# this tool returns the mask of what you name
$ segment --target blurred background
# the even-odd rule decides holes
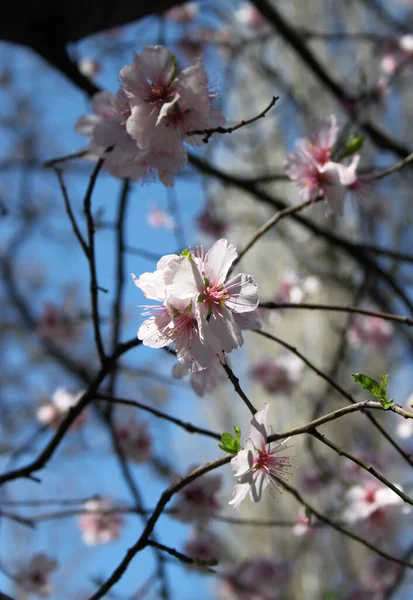
[[[120,68],[147,45],[163,44],[175,54],[182,69],[201,57],[229,127],[257,115],[278,95],[276,105],[263,119],[230,135],[215,136],[200,149],[188,148],[189,160],[169,189],[156,180],[126,183],[102,171],[95,186],[92,208],[96,229],[96,252],[101,324],[105,343],[112,344],[114,329],[122,342],[135,338],[146,300],[129,275],[153,271],[160,256],[201,244],[207,248],[224,236],[240,250],[275,211],[300,202],[299,189],[286,175],[282,164],[299,139],[313,133],[322,117],[334,114],[340,127],[337,154],[351,135],[364,135],[359,171],[362,176],[396,164],[413,149],[412,111],[413,41],[413,1],[356,0],[268,1],[205,0],[172,7],[174,2],[132,7],[94,18],[92,4],[85,16],[76,3],[63,9],[40,3],[36,22],[28,6],[28,24],[17,24],[14,6],[7,10],[0,46],[0,220],[1,468],[4,473],[36,458],[52,436],[65,404],[86,388],[99,369],[91,319],[88,265],[71,226],[56,173],[43,163],[84,150],[88,141],[73,129],[79,116],[91,113],[90,97],[97,88],[117,92]],[[38,472],[41,484],[24,478],[6,484],[0,490],[0,589],[15,600],[37,597],[19,577],[37,552],[59,561],[46,594],[54,600],[90,598],[140,535],[147,510],[152,509],[166,486],[191,468],[223,456],[215,439],[191,433],[135,407],[116,405],[108,419],[102,403],[94,402],[65,437],[45,469]],[[163,514],[155,529],[157,541],[195,558],[194,539],[201,557],[220,559],[214,575],[148,547],[141,552],[108,597],[121,600],[165,598],[176,600],[290,600],[410,599],[413,594],[411,569],[384,558],[316,520],[287,491],[268,491],[259,505],[246,501],[238,513],[228,506],[235,480],[228,465],[219,470],[223,480],[214,497],[217,507],[214,517],[185,523],[174,514]],[[239,268],[258,282],[261,302],[310,303],[350,306],[412,316],[413,306],[411,167],[374,182],[366,178],[358,193],[348,197],[343,218],[328,213],[322,202],[276,225],[243,258]],[[412,370],[413,333],[407,325],[344,312],[281,308],[260,310],[262,329],[297,349],[310,363],[360,401],[368,396],[352,382],[351,373],[364,372],[377,379],[388,372],[390,396],[404,407],[413,388]],[[221,433],[240,425],[243,440],[248,436],[250,415],[223,373],[214,386],[194,390],[188,378],[173,378],[174,354],[139,346],[123,356],[106,390],[117,397],[135,400],[187,422]],[[231,366],[257,409],[269,403],[273,431],[285,431],[348,404],[346,399],[286,346],[247,331],[243,348],[231,356]],[[374,479],[309,435],[294,437],[287,452],[292,458],[288,481],[304,499],[334,522],[344,522],[352,488],[374,485]],[[412,431],[396,415],[375,413],[376,425],[358,412],[325,426],[322,433],[375,468],[408,493],[412,491]],[[400,508],[346,526],[385,552],[408,561],[413,555],[411,517]],[[108,543],[87,544],[80,518],[87,500],[98,496],[110,499],[122,521]],[[78,158],[60,163],[74,215],[85,231],[82,206],[93,164]],[[147,452],[136,457],[118,454],[115,438],[121,424],[137,421]],[[66,37],[59,39],[63,20],[80,28]],[[119,296],[119,269],[126,279]]]

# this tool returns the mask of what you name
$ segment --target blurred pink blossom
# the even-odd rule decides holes
[[[246,1],[247,2],[243,2],[235,13],[235,17],[237,21],[241,24],[246,26],[254,31],[260,31],[268,26],[268,21],[264,18],[259,10],[250,2]]]
[[[84,394],[83,390],[74,394],[62,387],[57,388],[52,397],[51,402],[46,403],[37,408],[36,415],[39,422],[49,427],[56,428],[63,422],[68,414],[70,409],[76,405]],[[84,409],[71,426],[73,428],[77,428],[83,425],[87,419],[87,413]]]
[[[222,478],[220,474],[211,473],[199,477],[184,487],[176,496],[176,500],[171,508],[171,516],[183,522],[206,521],[217,513],[220,508],[220,504],[217,497],[217,494],[222,482]],[[194,470],[197,466],[194,466],[189,469],[188,473]]]
[[[190,385],[194,392],[200,397],[202,397],[206,394],[212,394],[218,386],[221,383],[225,381],[227,377],[218,358],[214,358],[209,366],[201,371],[193,372],[189,371],[183,364],[179,362],[174,365],[172,371],[172,376],[177,379],[180,379],[190,374]]]
[[[21,587],[27,591],[42,597],[48,597],[53,591],[53,585],[50,580],[50,576],[56,569],[58,564],[56,560],[43,553],[35,553],[32,557],[29,563],[18,571],[15,576],[15,580]]]
[[[100,62],[96,60],[89,57],[84,57],[79,61],[78,66],[79,70],[83,75],[87,77],[92,78],[100,72],[102,67]]]
[[[131,419],[126,420],[125,418],[115,424],[115,434],[119,444],[126,458],[136,463],[143,463],[148,461],[152,455],[152,437],[148,429],[147,423],[141,422]]]
[[[148,223],[152,228],[156,229],[160,228],[164,228],[171,231],[175,229],[175,222],[173,217],[167,212],[163,210],[158,208],[154,205],[147,216]]]
[[[75,341],[78,339],[81,326],[79,321],[70,316],[68,309],[64,304],[61,308],[49,302],[46,302],[43,312],[39,318],[38,327],[38,332],[40,336],[46,338],[67,343]]]
[[[79,516],[78,521],[81,530],[84,543],[89,546],[94,546],[108,543],[116,540],[119,538],[124,522],[122,515],[116,511],[113,502],[109,498],[101,497],[86,501],[84,505],[84,512]]]
[[[199,13],[199,2],[188,2],[184,4],[170,9],[165,12],[165,17],[170,20],[176,22],[177,24],[184,25],[188,24],[194,21],[197,17]]]
[[[218,537],[210,531],[198,531],[194,530],[190,537],[186,542],[184,548],[184,553],[191,558],[202,561],[219,561],[223,553],[222,545]],[[194,568],[196,565],[188,565],[188,567]]]
[[[367,481],[362,485],[357,485],[349,489],[346,495],[346,506],[343,512],[343,520],[352,525],[360,521],[369,521],[371,525],[384,526],[388,520],[389,513],[396,508],[400,510],[403,506],[404,502],[397,494],[387,487],[371,481]],[[401,490],[401,486],[397,487]]]
[[[285,588],[289,582],[291,574],[291,568],[287,561],[280,559],[270,557],[256,556],[256,557],[245,560],[239,564],[225,570],[218,582],[217,588],[218,600],[282,600],[285,596]]]
[[[381,69],[385,75],[392,76],[397,72],[399,68],[403,68],[407,66],[412,67],[411,61],[413,61],[413,34],[407,34],[402,36],[394,43],[389,46],[386,53],[383,56],[381,62]]]
[[[224,220],[215,215],[211,206],[207,205],[202,213],[197,216],[196,221],[199,228],[202,232],[215,238],[219,238],[223,236],[226,232],[228,228],[228,223]]]
[[[397,429],[396,429],[398,437],[405,440],[413,440],[413,419],[400,417],[397,424]],[[408,397],[405,403],[404,408],[407,412],[413,413],[413,409],[412,405],[413,401],[413,391]]]
[[[252,368],[251,373],[252,377],[262,385],[267,393],[272,394],[282,394],[289,395],[293,392],[293,388],[300,378],[303,366],[302,361],[296,356],[292,354],[282,354],[273,358],[264,360],[258,363]]]
[[[300,537],[314,531],[314,529],[311,524],[310,519],[306,515],[304,509],[300,509],[297,516],[296,520],[296,524],[292,530],[293,535]]]
[[[379,317],[374,316],[360,315],[355,318],[347,334],[348,344],[354,349],[370,348],[379,351],[383,351],[390,347],[393,341],[394,335],[394,328],[390,322]]]

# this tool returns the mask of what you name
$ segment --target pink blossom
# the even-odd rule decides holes
[[[157,173],[162,183],[166,186],[173,186],[173,175],[186,164],[187,157],[182,145],[170,146],[168,150],[161,148],[154,149],[150,148],[143,149],[139,147],[134,139],[128,134],[125,124],[131,113],[131,107],[124,90],[120,89],[116,97],[108,92],[101,92],[95,95],[92,100],[92,106],[96,114],[84,116],[78,119],[75,127],[78,133],[91,137],[88,158],[95,161],[104,154],[105,149],[112,148],[105,158],[104,168],[116,177],[125,177],[135,180],[149,181]]]
[[[219,239],[205,255],[202,248],[197,252],[182,256],[170,262],[165,273],[165,280],[170,294],[193,306],[197,321],[200,340],[222,358],[225,353],[229,353],[235,348],[239,348],[243,343],[242,329],[246,328],[243,319],[243,313],[254,312],[258,305],[258,293],[257,286],[250,276],[243,273],[234,276],[227,280],[229,270],[237,255],[236,248],[225,239]],[[238,314],[241,318],[242,324],[238,320]]]
[[[243,342],[242,330],[260,326],[254,312],[258,304],[257,286],[249,275],[239,274],[226,281],[228,272],[237,254],[234,246],[229,244],[226,239],[221,239],[204,255],[203,250],[195,254],[185,251],[181,256],[169,255],[161,258],[154,273],[146,273],[137,279],[134,275],[135,284],[143,291],[146,297],[163,302],[162,306],[147,306],[144,315],[149,317],[141,326],[137,335],[147,347],[159,348],[174,343],[176,348],[178,360],[191,371],[199,371],[208,368],[218,353],[221,361],[225,360],[224,355],[241,346]]]
[[[36,411],[36,415],[39,422],[52,428],[57,428],[64,421],[72,407],[76,406],[80,399],[84,394],[83,390],[74,394],[62,387],[57,388],[52,397],[51,401],[40,406]],[[77,428],[83,425],[87,419],[86,411],[83,411],[76,419],[72,425],[72,428]]]
[[[411,67],[411,62],[413,59],[413,34],[407,34],[402,36],[394,43],[389,46],[387,51],[383,56],[381,62],[381,70],[388,76],[392,76],[397,73],[398,70],[407,66]]]
[[[343,519],[350,524],[354,524],[360,521],[368,521],[373,525],[383,525],[387,522],[388,512],[398,506],[399,510],[403,505],[403,500],[394,492],[387,487],[369,481],[362,485],[357,485],[349,489],[346,495],[347,504],[343,512]]]
[[[125,456],[130,460],[136,463],[142,463],[146,462],[151,458],[152,452],[152,437],[149,432],[147,423],[140,423],[134,420],[130,420],[123,419],[123,421],[116,424],[115,429],[115,434],[119,444]]]
[[[66,343],[75,341],[78,337],[80,329],[80,324],[68,314],[67,308],[64,306],[60,307],[48,302],[46,302],[43,312],[39,319],[38,326],[38,331],[40,336],[45,338],[52,339],[56,341],[61,341]]]
[[[292,530],[293,535],[300,537],[309,533],[313,531],[309,517],[306,516],[304,509],[300,509],[296,519],[296,524]]]
[[[211,206],[207,205],[203,212],[198,215],[196,219],[197,224],[199,228],[202,232],[215,238],[223,236],[227,230],[228,226],[227,222],[215,215]]]
[[[213,106],[215,95],[208,90],[208,75],[200,62],[182,71],[178,71],[176,57],[163,46],[146,46],[139,57],[135,52],[133,65],[123,67],[120,73],[123,89],[130,102],[131,112],[126,121],[126,130],[141,149],[149,148],[153,150],[163,150],[174,154],[184,140],[192,145],[199,145],[203,143],[202,136],[186,136],[189,131],[209,129],[224,125],[225,121],[220,110]]]
[[[300,470],[300,487],[302,487],[306,493],[312,494],[318,492],[323,489],[324,491],[329,481],[329,476],[323,473],[316,469],[310,467],[306,467]]]
[[[165,14],[166,18],[179,24],[185,25],[190,23],[194,21],[197,17],[199,13],[199,2],[188,2],[180,6],[174,7],[168,10],[167,10]]]
[[[274,394],[280,393],[287,395],[291,394],[295,385],[300,378],[303,365],[302,361],[296,356],[292,354],[282,354],[276,357],[262,361],[254,366],[251,372],[253,378],[261,383],[267,393]]]
[[[258,556],[246,560],[228,569],[226,569],[218,583],[217,591],[219,600],[275,600],[275,598],[284,598],[285,587],[288,583],[291,570],[289,565],[285,560],[269,557]]]
[[[177,255],[167,255],[158,262],[157,269],[154,273],[145,273],[138,278],[133,275],[134,284],[143,291],[146,297],[163,302],[162,306],[147,306],[143,316],[150,317],[143,322],[138,331],[138,336],[145,346],[156,348],[164,347],[174,343],[176,348],[177,358],[187,369],[194,371],[202,370],[209,366],[214,357],[214,352],[201,342],[196,316],[192,307],[189,303],[177,298],[169,296],[164,279],[166,269],[170,262],[179,258]]]
[[[208,395],[213,393],[220,383],[226,380],[226,375],[217,357],[215,357],[207,368],[200,371],[193,372],[188,370],[183,364],[179,362],[174,365],[172,371],[172,376],[177,379],[181,379],[190,373],[190,385],[194,392],[200,397],[202,397],[206,394]]]
[[[220,474],[211,473],[199,477],[184,487],[177,495],[177,499],[171,509],[171,516],[183,522],[201,521],[205,521],[214,516],[220,508],[220,504],[217,497],[217,494],[222,482],[222,478]],[[197,467],[194,466],[189,469],[188,474]]]
[[[283,273],[281,277],[279,289],[275,297],[275,301],[281,303],[301,303],[307,298],[317,293],[319,289],[319,282],[318,278],[311,276],[305,278],[301,277],[291,269]]]
[[[175,222],[173,217],[168,213],[160,209],[155,206],[153,206],[148,215],[147,220],[150,226],[155,229],[164,228],[171,231],[175,229]]]
[[[58,564],[56,560],[43,553],[35,553],[32,557],[29,563],[18,571],[15,576],[16,582],[27,591],[42,597],[48,597],[53,591],[53,585],[50,581],[50,576],[56,569]]]
[[[79,70],[83,75],[87,77],[92,78],[96,75],[101,71],[101,66],[100,62],[89,57],[84,57],[79,61],[78,66]]]
[[[349,165],[344,165],[331,160],[331,151],[337,139],[338,129],[336,118],[332,115],[322,120],[318,129],[307,138],[300,140],[297,145],[297,150],[289,154],[284,162],[285,172],[290,179],[296,182],[304,201],[311,200],[315,201],[318,196],[323,196],[326,203],[331,211],[341,215],[343,214],[345,196],[348,191],[354,189],[357,185],[357,178],[356,171],[360,157],[356,154]]]
[[[404,419],[400,418],[398,422],[396,431],[399,438],[406,440],[413,439],[413,419],[409,418]],[[408,397],[403,408],[407,411],[411,413],[413,412],[412,403],[413,405],[413,391]]]
[[[123,518],[121,514],[116,511],[112,501],[109,498],[101,497],[86,501],[84,505],[84,512],[79,516],[78,520],[84,543],[89,546],[94,546],[108,543],[116,540],[119,538],[123,524]]]
[[[265,404],[263,408],[251,419],[250,436],[246,441],[244,449],[240,451],[232,458],[231,463],[234,476],[238,478],[234,488],[233,499],[228,503],[237,509],[249,493],[252,502],[257,502],[261,499],[262,494],[269,484],[278,488],[290,465],[289,458],[277,455],[285,449],[288,439],[278,442],[267,443],[267,414],[269,405]]]
[[[186,542],[184,548],[184,553],[192,559],[200,561],[218,561],[221,557],[223,553],[222,545],[217,536],[209,531],[194,531]],[[188,565],[189,567],[193,567],[192,565]]]
[[[379,317],[378,316],[357,316],[354,320],[352,325],[346,336],[351,347],[355,349],[372,348],[378,351],[384,351],[393,343],[394,329],[390,322]]]
[[[246,26],[255,31],[259,31],[268,26],[268,22],[262,15],[260,11],[250,2],[243,2],[235,13],[235,17],[238,22]]]

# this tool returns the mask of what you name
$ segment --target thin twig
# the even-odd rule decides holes
[[[217,563],[213,560],[208,560],[206,561],[192,558],[174,549],[154,541],[155,540],[148,540],[147,545],[158,549],[169,554],[170,555],[187,564],[196,565],[204,568],[208,572],[215,574],[217,573],[211,567],[211,563]]]
[[[85,149],[87,150],[82,150],[75,153],[74,153],[53,159],[44,163],[44,167],[47,168],[55,167],[57,164],[78,158],[81,158],[88,154],[89,150]]]
[[[317,310],[352,313],[375,317],[405,324],[409,326],[413,326],[413,318],[401,315],[397,315],[392,313],[383,312],[360,308],[355,306],[346,306],[329,304],[307,303],[272,302],[264,302],[259,304],[259,308],[266,309],[300,309]]]
[[[227,374],[228,377],[233,385],[234,389],[238,394],[246,405],[250,411],[252,415],[256,414],[257,410],[250,401],[242,389],[240,385],[239,380],[227,363],[221,363],[223,368]]]
[[[184,429],[190,433],[197,433],[214,439],[221,440],[221,434],[196,426],[167,414],[157,409],[137,401],[125,399],[124,398],[112,397],[102,394],[96,394],[97,399],[116,404],[129,406],[133,406],[154,415],[156,417],[173,423]]]
[[[354,405],[356,402],[352,395],[343,388],[328,375],[319,369],[307,358],[292,345],[269,333],[258,330],[252,330],[256,333],[266,338],[274,341],[284,347],[297,356],[319,376],[341,395]],[[409,454],[404,451],[385,430],[369,412],[363,412],[371,423],[378,429],[383,436],[404,459],[413,468],[413,461]]]
[[[90,289],[92,309],[92,317],[95,341],[98,352],[101,362],[105,360],[105,352],[100,329],[98,297],[98,288],[96,268],[95,248],[94,239],[95,231],[94,222],[91,209],[91,199],[97,177],[104,163],[105,156],[102,156],[98,161],[91,175],[89,183],[84,200],[84,212],[87,220],[88,240],[88,248],[89,250],[88,259],[90,274]]]
[[[234,261],[231,268],[233,268],[264,234],[282,219],[290,215],[298,212],[304,209],[312,204],[314,204],[314,200],[308,200],[298,205],[286,208],[278,212],[274,215],[265,223],[260,227]]]
[[[296,489],[284,480],[276,479],[283,488],[296,498],[297,501],[315,516],[318,520],[330,525],[330,527],[364,546],[380,556],[394,563],[413,569],[413,563],[405,560],[403,558],[399,559],[394,557],[378,548],[366,540],[354,533],[344,528],[336,522],[333,521],[329,518],[322,514],[306,501],[303,498]]]
[[[266,116],[266,115],[275,104],[279,97],[273,97],[269,105],[260,113],[256,116],[252,118],[247,120],[243,120],[235,126],[227,128],[222,127],[218,127],[210,129],[194,130],[186,133],[187,136],[200,135],[206,135],[202,142],[208,143],[212,135],[216,133],[223,134],[230,134],[235,131],[243,127],[251,124]]]
[[[64,199],[66,211],[69,217],[74,232],[81,246],[86,257],[89,259],[89,249],[86,242],[83,237],[81,233],[72,210],[66,186],[64,182],[63,175],[61,169],[55,167],[54,169],[57,175],[62,193]]]

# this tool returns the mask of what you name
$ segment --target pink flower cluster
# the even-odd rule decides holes
[[[202,136],[186,135],[191,131],[208,129],[223,125],[225,121],[221,111],[213,106],[216,95],[210,92],[208,75],[200,62],[182,71],[178,70],[176,57],[164,46],[146,46],[139,56],[135,52],[133,64],[124,66],[120,72],[121,86],[116,96],[108,92],[102,92],[95,95],[92,104],[95,114],[81,117],[76,124],[77,131],[91,138],[88,157],[95,160],[104,153],[105,149],[111,149],[105,160],[105,168],[114,176],[145,180],[157,173],[164,186],[174,186],[173,175],[186,164],[187,157],[184,142],[197,146],[203,143]]]
[[[84,512],[78,517],[79,526],[81,530],[84,543],[89,546],[96,546],[114,541],[119,538],[123,524],[123,518],[109,498],[102,497],[86,501],[84,505]]]
[[[258,293],[257,286],[250,276],[242,273],[227,279],[230,268],[237,255],[236,248],[224,238],[216,242],[205,255],[203,247],[195,252],[185,251],[180,255],[166,255],[158,262],[156,271],[152,273],[144,273],[138,278],[133,275],[134,282],[143,292],[147,298],[163,302],[160,306],[147,306],[144,315],[148,316],[139,329],[138,336],[147,347],[160,348],[175,343],[178,361],[187,369],[194,372],[203,370],[211,366],[217,355],[225,363],[225,355],[243,344],[242,329],[258,326],[254,312],[258,305]]]
[[[339,130],[335,116],[331,115],[322,119],[319,128],[307,138],[302,139],[298,142],[296,151],[289,154],[284,162],[285,172],[290,179],[296,182],[304,201],[310,200],[315,201],[319,196],[323,197],[330,210],[342,216],[344,209],[344,200],[348,191],[356,191],[360,185],[356,172],[360,157],[357,153],[348,166],[332,160],[332,149],[336,143]]]

